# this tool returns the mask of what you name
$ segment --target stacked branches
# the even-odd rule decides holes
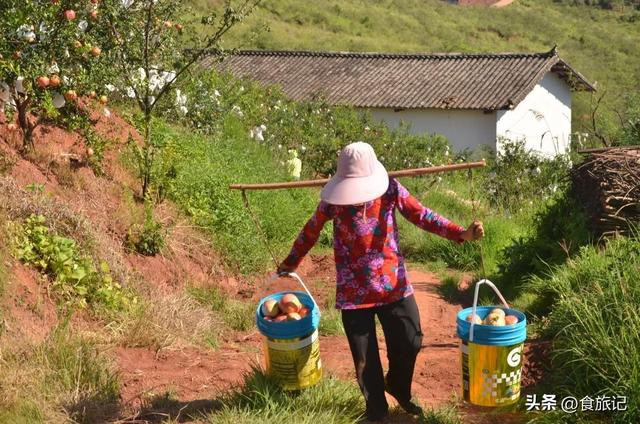
[[[597,151],[592,151],[583,163],[573,169],[571,173],[573,191],[584,207],[591,230],[598,236],[610,236],[614,234],[630,235],[632,228],[640,226],[640,148],[630,149],[617,149],[613,148]]]

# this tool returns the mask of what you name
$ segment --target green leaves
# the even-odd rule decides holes
[[[202,133],[222,136],[226,138],[240,129],[244,138],[253,138],[255,142],[267,146],[277,161],[287,162],[289,149],[295,149],[303,162],[303,171],[311,178],[316,174],[335,174],[336,155],[341,148],[354,141],[363,140],[373,145],[380,159],[389,170],[435,165],[448,161],[449,147],[446,138],[436,135],[412,135],[408,125],[401,125],[398,129],[390,130],[384,125],[374,121],[353,108],[329,106],[321,97],[304,102],[291,101],[276,87],[264,88],[255,83],[212,71],[207,71],[180,88],[186,93],[188,111],[183,118],[174,115],[171,109],[164,112],[166,117],[175,121],[185,122]],[[263,125],[267,128],[258,130]]]
[[[51,278],[55,291],[63,301],[81,307],[85,307],[89,304],[102,306],[110,310],[119,310],[137,301],[135,298],[121,288],[119,284],[114,282],[107,264],[102,262],[98,270],[91,259],[81,254],[79,248],[74,240],[50,232],[44,217],[31,215],[20,228],[21,232],[15,241],[17,255],[20,260],[33,266]]]
[[[134,225],[128,231],[125,243],[128,248],[142,255],[149,256],[154,256],[161,251],[165,244],[165,239],[162,225],[154,219],[151,204],[148,200],[145,206],[145,217],[143,225]]]

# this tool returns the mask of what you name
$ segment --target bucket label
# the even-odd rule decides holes
[[[298,390],[315,385],[320,381],[322,375],[318,334],[317,330],[307,337],[292,339],[277,339],[265,338],[265,358],[267,374],[278,381],[284,390]]]
[[[493,346],[476,344],[463,341],[461,345],[462,378],[464,399],[473,404],[483,406],[496,406],[514,403],[518,400],[520,393],[523,343],[510,346]]]

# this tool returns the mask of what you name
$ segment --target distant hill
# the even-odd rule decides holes
[[[503,0],[444,0],[447,1],[460,5],[467,6],[469,5],[474,6],[490,6],[501,2]],[[511,2],[505,1],[503,2],[506,3],[511,3],[514,0],[511,0]]]
[[[640,9],[640,0],[553,0],[557,3],[561,3],[570,5],[581,6],[589,6],[612,10],[623,10],[626,8],[633,8]]]
[[[229,44],[243,48],[394,52],[545,52],[557,43],[560,55],[593,82],[597,82],[600,93],[607,92],[601,108],[606,113],[610,125],[615,125],[619,120],[613,109],[622,109],[624,94],[640,91],[640,56],[637,49],[640,44],[640,13],[632,7],[615,10],[602,9],[599,2],[587,0],[518,0],[506,8],[463,7],[441,0],[364,0],[357,1],[317,0],[311,2],[291,0],[265,0],[257,12],[229,36]],[[574,130],[581,131],[589,128],[590,95],[579,94],[575,97],[574,116]],[[193,0],[196,6],[206,11],[220,4],[219,0]],[[266,24],[270,31],[261,30]]]

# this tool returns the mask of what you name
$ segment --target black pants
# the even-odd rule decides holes
[[[375,316],[377,315],[384,333],[389,364],[386,380],[388,390],[400,401],[409,401],[411,397],[411,386],[416,358],[421,346],[423,336],[420,325],[419,312],[414,296],[410,296],[392,304],[371,308],[342,311],[342,319],[352,354],[358,383],[366,401],[368,414],[382,413],[388,409],[385,394],[385,380],[379,354],[376,333]]]

